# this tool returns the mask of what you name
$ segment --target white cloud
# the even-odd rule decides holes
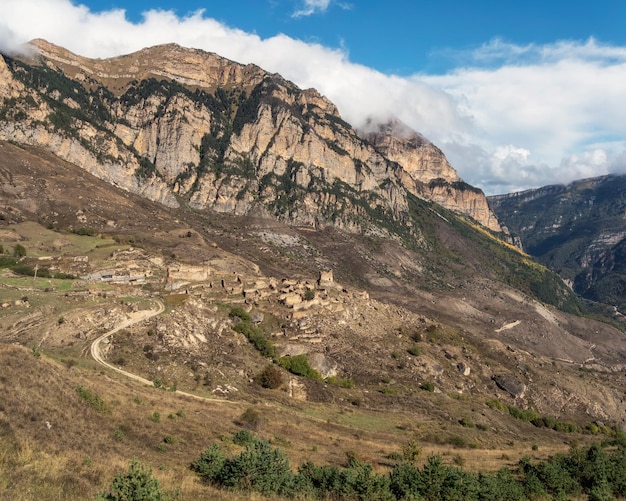
[[[321,13],[325,12],[328,8],[330,4],[330,0],[303,0],[301,7],[293,13],[292,17],[296,17],[295,18],[308,16],[317,13]]]
[[[281,34],[266,39],[225,25],[199,11],[181,17],[170,11],[150,10],[139,23],[131,23],[121,9],[96,13],[65,0],[3,0],[0,28],[0,48],[7,50],[34,38],[44,38],[79,54],[91,57],[107,57],[135,51],[147,46],[172,42],[213,52],[242,63],[255,63],[271,72],[278,72],[301,87],[315,87],[336,103],[344,118],[357,127],[372,115],[386,117],[393,114],[440,146],[464,179],[491,194],[572,180],[613,171],[626,172],[626,74],[626,47],[606,46],[593,39],[582,42],[564,41],[548,45],[515,46],[496,39],[470,53],[461,54],[466,65],[443,75],[416,75],[409,77],[387,75],[349,60],[347,49],[335,49],[297,40]],[[330,6],[332,0],[307,0],[302,5],[302,12],[322,12]]]

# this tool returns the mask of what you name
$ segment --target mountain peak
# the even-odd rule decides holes
[[[482,192],[464,184],[438,148],[398,119],[370,126],[372,131],[359,135],[341,118],[335,105],[314,89],[302,90],[292,83],[253,64],[242,65],[210,52],[168,44],[145,48],[130,54],[104,59],[85,58],[41,39],[30,42],[40,57],[23,59],[19,70],[13,62],[14,78],[35,89],[30,101],[42,100],[37,117],[28,118],[33,104],[25,105],[23,120],[39,130],[49,117],[46,133],[26,133],[24,140],[39,142],[72,161],[88,167],[92,173],[167,204],[176,205],[175,197],[183,197],[191,206],[241,214],[269,204],[271,213],[305,225],[328,224],[328,218],[320,214],[335,214],[339,204],[344,215],[333,222],[363,231],[364,218],[357,216],[357,206],[346,209],[345,198],[368,199],[370,206],[383,206],[399,221],[406,220],[408,193],[469,216],[490,229],[500,230]],[[287,186],[299,193],[283,203],[276,200]],[[341,193],[337,193],[336,183],[343,183]],[[48,77],[56,81],[53,85],[43,82]],[[59,71],[67,81],[61,83],[58,76]]]
[[[428,183],[436,179],[445,181],[449,183],[457,182],[461,180],[454,168],[449,164],[443,152],[422,135],[397,118],[394,117],[384,122],[376,122],[371,118],[359,134],[371,143],[389,159],[398,163],[416,180],[424,183]]]
[[[93,79],[118,94],[127,88],[130,82],[145,80],[151,78],[173,80],[185,85],[214,91],[218,87],[227,87],[237,85],[243,85],[250,90],[269,74],[254,64],[243,65],[232,61],[213,53],[197,49],[183,47],[175,43],[171,43],[148,47],[129,54],[102,59],[93,59],[80,56],[42,39],[35,39],[28,44],[42,58],[52,63],[73,79],[81,74]]]

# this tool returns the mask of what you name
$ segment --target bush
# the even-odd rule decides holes
[[[269,443],[260,439],[248,444],[241,454],[225,461],[219,475],[220,484],[228,488],[236,488],[247,491],[255,491],[267,496],[274,495],[289,495],[294,483],[294,475],[291,471],[288,458],[279,450],[271,447]]]
[[[467,447],[468,445],[467,441],[462,437],[456,435],[451,437],[447,440],[449,444],[453,445],[454,447],[461,448]]]
[[[173,435],[167,435],[163,438],[163,442],[167,444],[175,444],[177,441],[178,443],[178,437],[177,437]]]
[[[412,439],[402,446],[402,458],[405,462],[410,463],[415,463],[419,458],[421,456],[422,450],[418,443],[416,439]]]
[[[128,472],[120,474],[113,480],[110,491],[99,495],[97,500],[116,501],[160,501],[168,498],[161,491],[158,480],[152,477],[152,471],[133,459],[129,465]]]
[[[517,419],[527,422],[538,422],[542,418],[536,412],[530,409],[524,410],[513,406],[509,406],[508,411],[511,416]]]
[[[204,451],[199,459],[191,463],[191,469],[206,481],[219,487],[232,488],[247,491],[255,491],[267,496],[281,495],[290,497],[293,492],[295,476],[291,471],[288,459],[280,450],[274,448],[267,442],[263,440],[257,440],[253,438],[245,444],[245,449],[238,455],[228,459],[217,444],[213,444]]]
[[[464,427],[474,428],[476,426],[474,422],[469,418],[468,417],[464,417],[459,420],[459,424]]]
[[[76,390],[79,396],[94,410],[99,413],[103,414],[107,414],[111,412],[109,407],[103,399],[96,394],[87,389],[82,386],[78,386]]]
[[[283,376],[280,370],[272,365],[269,365],[253,378],[255,382],[260,385],[264,388],[273,389],[279,388],[283,383]]]
[[[312,289],[308,289],[304,292],[303,297],[303,299],[309,301],[315,298],[315,291]]]
[[[326,383],[343,388],[351,389],[355,387],[355,382],[351,379],[344,379],[333,376],[330,376],[325,379]]]
[[[232,440],[235,445],[243,446],[253,442],[257,439],[247,430],[240,430],[234,434]]]
[[[34,269],[31,267],[27,265],[23,264],[16,264],[12,266],[10,266],[10,267],[13,272],[19,275],[29,276],[33,277],[35,273]],[[42,275],[38,272],[39,278]]]
[[[423,338],[422,339],[422,334],[418,331],[417,330],[413,332],[410,337],[414,342],[421,342]]]
[[[420,388],[425,391],[434,392],[435,387],[433,383],[429,382],[425,382],[420,385]]]
[[[261,424],[261,417],[259,411],[252,407],[248,407],[240,417],[240,422],[242,425],[254,430],[258,430]]]
[[[489,401],[488,402],[487,400],[486,405],[491,408],[502,412],[508,412],[508,406],[507,406],[499,400],[498,399],[494,399]]]
[[[232,318],[239,318],[241,321],[246,322],[250,322],[251,318],[249,314],[246,310],[241,307],[234,307],[230,310],[229,315]]]
[[[24,246],[20,244],[15,244],[13,252],[13,256],[17,259],[21,258],[25,256],[26,256],[26,250]]]
[[[279,365],[290,372],[296,375],[307,377],[318,380],[322,380],[321,375],[316,370],[311,367],[306,355],[302,354],[301,355],[281,357],[278,361]]]
[[[82,227],[80,228],[71,230],[72,233],[83,236],[94,236],[96,233],[95,229],[91,228],[88,228]]]
[[[421,354],[421,348],[418,346],[416,345],[411,347],[406,351],[410,354],[414,356],[420,356]]]
[[[243,334],[264,357],[272,358],[276,356],[276,350],[274,344],[268,339],[265,336],[259,328],[250,324],[248,321],[242,321],[232,327],[237,332]]]
[[[120,442],[124,442],[125,439],[125,435],[123,431],[119,428],[118,428],[114,430],[113,435],[113,439],[116,441]]]
[[[212,483],[219,483],[220,475],[226,459],[224,454],[218,444],[211,444],[202,454],[198,460],[194,461],[191,465],[191,469],[207,482]]]
[[[573,448],[568,455],[558,455],[550,459],[533,464],[528,457],[521,459],[516,469],[504,468],[496,473],[469,473],[462,470],[463,458],[457,454],[452,459],[456,466],[446,465],[440,456],[429,456],[421,469],[413,463],[421,451],[415,442],[406,445],[403,456],[394,453],[393,459],[399,461],[388,475],[375,473],[370,463],[361,461],[355,453],[348,453],[348,466],[342,469],[336,466],[317,466],[309,461],[299,466],[297,476],[291,472],[288,461],[282,452],[270,446],[266,441],[254,439],[251,434],[239,433],[251,438],[242,453],[229,459],[225,457],[218,445],[212,444],[191,467],[201,477],[215,486],[257,492],[269,497],[280,496],[301,499],[393,500],[397,499],[462,500],[496,500],[519,501],[530,499],[587,499],[598,500],[623,499],[626,494],[626,441],[623,436],[611,441],[609,450],[597,444],[585,449]],[[465,445],[464,439],[453,437],[449,442],[459,446]]]

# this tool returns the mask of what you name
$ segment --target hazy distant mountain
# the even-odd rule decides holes
[[[618,306],[622,311],[626,305],[626,176],[610,175],[575,182],[567,186],[557,185],[512,194],[489,197],[489,202],[499,218],[513,234],[519,236],[525,250],[569,281],[577,293],[588,299]]]

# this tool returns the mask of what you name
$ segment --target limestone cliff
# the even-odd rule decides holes
[[[395,118],[383,124],[369,124],[367,129],[358,133],[367,140],[381,153],[390,160],[399,164],[411,179],[404,179],[404,185],[413,193],[422,198],[433,201],[448,209],[468,215],[484,226],[496,232],[502,231],[497,218],[488,206],[487,199],[482,191],[463,182],[455,170],[449,163],[442,151],[424,137]]]
[[[120,187],[173,207],[182,202],[196,208],[239,214],[261,211],[295,224],[314,226],[334,225],[352,231],[387,232],[390,220],[397,230],[420,234],[409,219],[409,196],[417,196],[469,216],[492,230],[499,231],[497,220],[485,205],[483,193],[463,183],[438,149],[413,130],[398,134],[399,125],[363,139],[340,116],[335,106],[313,89],[302,90],[278,75],[272,75],[253,65],[241,65],[210,53],[169,44],[110,59],[94,60],[82,57],[38,39],[30,44],[36,53],[30,57],[0,59],[0,138],[44,147],[93,174]]]

